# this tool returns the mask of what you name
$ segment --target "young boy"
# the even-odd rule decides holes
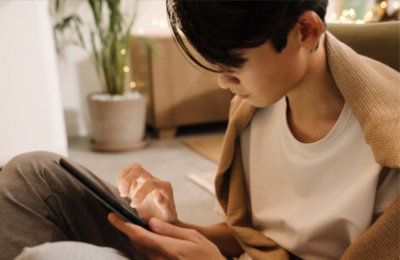
[[[220,259],[234,256],[243,259],[286,259],[293,258],[316,259],[399,259],[399,219],[400,115],[398,107],[400,100],[399,73],[380,63],[358,55],[325,30],[324,18],[328,0],[290,1],[197,1],[167,0],[168,12],[172,28],[178,43],[189,57],[198,65],[218,73],[220,86],[236,94],[231,106],[230,119],[216,181],[217,196],[227,221],[210,227],[200,227],[178,221],[170,184],[157,179],[137,164],[124,171],[119,180],[119,192],[122,197],[129,196],[141,215],[149,215],[142,206],[148,194],[153,193],[167,223],[152,217],[149,222],[153,233],[125,222],[114,214],[109,214],[109,221],[130,238],[132,245],[127,244],[128,240],[109,226],[102,217],[106,211],[91,198],[77,215],[73,208],[83,203],[85,193],[66,176],[57,175],[58,167],[51,161],[59,159],[56,155],[35,153],[21,156],[11,161],[0,174],[0,201],[4,208],[0,214],[0,253],[13,258],[23,247],[35,245],[48,241],[76,240],[115,248],[133,259],[135,251],[149,259]],[[187,47],[186,39],[206,61],[200,63]],[[48,233],[40,235],[26,229],[35,228]],[[90,248],[92,252],[102,250]]]

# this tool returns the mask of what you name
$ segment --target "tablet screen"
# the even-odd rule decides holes
[[[112,194],[108,193],[93,181],[87,175],[76,168],[70,163],[64,159],[60,159],[59,163],[65,170],[79,181],[83,185],[88,189],[90,193],[94,195],[102,204],[112,211],[118,214],[127,220],[146,229],[150,230],[148,224],[137,215],[132,209],[125,206],[121,204],[114,198]]]

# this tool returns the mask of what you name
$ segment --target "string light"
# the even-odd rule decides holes
[[[351,8],[351,9],[348,10],[348,15],[351,19],[355,19],[356,18],[356,14],[355,10]]]
[[[131,70],[130,69],[128,66],[124,66],[123,69],[124,72],[127,73]]]
[[[332,21],[336,21],[337,19],[337,15],[334,11],[332,14],[331,12],[329,19]]]
[[[371,11],[369,11],[365,14],[364,19],[365,21],[369,21],[372,20],[373,16],[373,12]]]
[[[127,51],[126,49],[121,49],[120,53],[122,56],[126,55]]]
[[[375,22],[379,21],[389,7],[389,2],[391,8],[395,11],[400,8],[400,1],[396,1],[390,2],[388,0],[378,1],[373,9],[367,11],[361,19],[357,19],[357,15],[355,9],[351,8],[345,9],[341,12],[340,16],[334,12],[327,16],[327,21],[333,23],[350,23],[363,24],[367,22]]]
[[[137,86],[136,82],[132,81],[130,83],[130,88],[135,89]]]

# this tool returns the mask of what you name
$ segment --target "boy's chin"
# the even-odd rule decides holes
[[[269,106],[277,102],[270,102],[257,100],[253,100],[250,98],[243,100],[250,105],[251,105],[257,108],[264,108]]]

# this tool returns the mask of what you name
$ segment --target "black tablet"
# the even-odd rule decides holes
[[[148,230],[150,229],[147,223],[136,214],[132,209],[125,206],[121,204],[110,194],[106,192],[98,185],[87,176],[87,175],[80,171],[67,161],[63,159],[60,159],[59,163],[65,170],[79,181],[83,185],[105,206],[112,211],[118,214],[127,220]]]

